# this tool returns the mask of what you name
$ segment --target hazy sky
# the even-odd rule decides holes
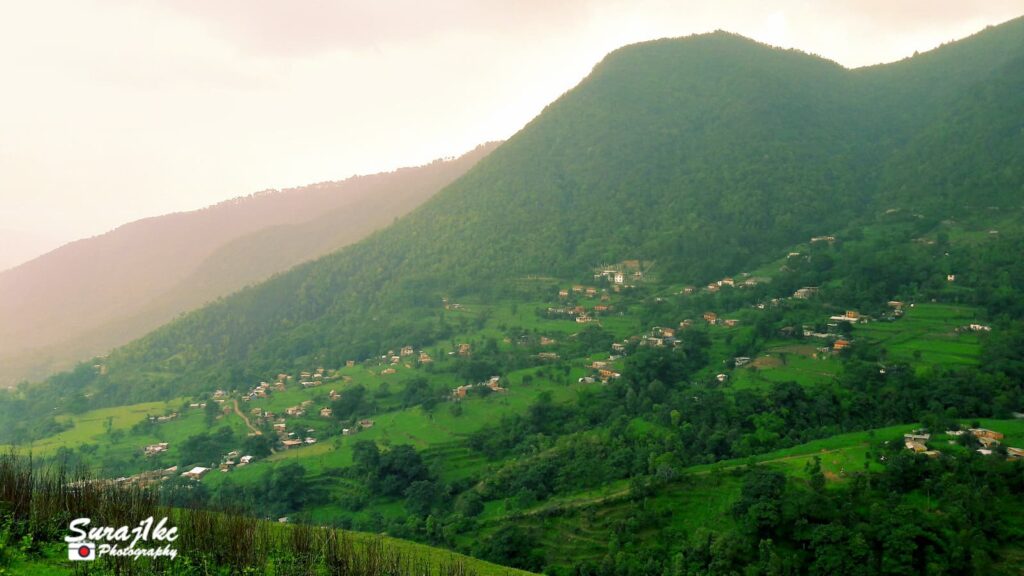
[[[659,0],[360,0],[0,0],[0,265],[13,244],[3,237],[29,230],[50,244],[96,234],[139,217],[201,207],[236,195],[380,171],[464,152],[481,142],[509,137],[548,103],[579,81],[607,52],[627,43],[725,28],[775,45],[801,48],[852,67],[898,59],[1024,14],[1024,0],[671,1]]]

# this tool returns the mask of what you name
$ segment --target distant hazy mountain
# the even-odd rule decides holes
[[[0,271],[6,270],[33,259],[57,247],[61,244],[59,239],[35,232],[5,228],[0,228]]]
[[[286,190],[261,192],[195,211],[149,218],[127,224],[100,236],[74,242],[0,274],[0,385],[9,385],[26,378],[38,378],[125,343],[192,308],[358,240],[408,212],[468,170],[495,147],[486,144],[460,158],[419,167]]]

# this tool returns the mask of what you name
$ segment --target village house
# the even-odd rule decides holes
[[[155,444],[149,445],[144,448],[144,453],[147,457],[156,455],[168,451],[168,443],[164,442]]]
[[[976,324],[978,323],[973,323],[968,326],[970,331],[978,332],[982,331],[987,332],[991,331],[991,327],[986,325]]]
[[[712,312],[705,312],[703,315],[704,320],[709,324],[713,325],[717,323],[718,317],[716,313]]]
[[[723,322],[724,325],[728,327],[734,327],[738,325],[739,321],[740,320],[734,319],[725,319]]]
[[[727,286],[734,287],[735,285],[734,279],[730,277],[726,277],[719,281],[718,280],[718,285],[721,286]]]
[[[574,285],[571,290],[575,293],[582,293],[584,289],[584,287],[580,285]]]
[[[458,349],[458,354],[461,356],[467,356],[471,354],[471,345],[467,343],[460,343]]]
[[[210,468],[197,466],[181,474],[181,476],[187,478],[198,481],[210,471]]]
[[[341,398],[341,395],[334,390],[332,389],[329,394],[329,398],[331,401],[335,401]]]
[[[925,452],[928,450],[926,445],[922,442],[910,440],[905,440],[905,445],[906,449],[916,452],[920,453]]]
[[[683,319],[679,324],[679,328],[681,329],[685,329],[691,327],[693,323],[692,319]]]
[[[685,286],[683,289],[683,294],[686,295],[691,295],[695,292],[695,287],[691,286]]]
[[[1012,460],[1024,459],[1024,449],[1013,447],[1007,447],[1006,449],[1008,458]]]
[[[396,369],[392,368],[387,368],[381,371],[381,375],[389,375],[397,373]]]
[[[1001,440],[1005,437],[1003,434],[995,431],[983,428],[971,428],[967,430],[977,438],[989,438],[995,440]]]
[[[558,296],[561,298],[567,298],[569,295],[569,291],[566,289],[561,289],[563,290],[559,290]]]
[[[840,351],[849,347],[851,343],[848,340],[840,339],[834,342],[833,347],[833,351]]]
[[[550,352],[542,352],[538,353],[537,357],[542,360],[551,361],[557,361],[560,357],[558,353]]]
[[[751,358],[747,357],[734,357],[734,365],[737,367],[741,367],[751,362]]]
[[[585,314],[581,314],[576,317],[575,321],[580,324],[589,323],[593,321],[593,319],[589,316]]]
[[[328,418],[332,417],[333,411],[330,407],[325,407],[321,409],[319,413],[321,417]]]
[[[596,380],[592,377],[586,376],[585,377],[581,377],[578,379],[578,383],[584,383],[588,384],[596,382],[594,381]]]
[[[355,361],[353,360],[347,360],[345,364],[347,368],[351,368],[355,366]]]
[[[986,436],[977,437],[978,442],[984,447],[990,449],[996,446],[1000,445],[1000,441]]]
[[[613,343],[611,347],[613,351],[618,352],[622,352],[625,350],[625,346],[621,343]]]
[[[813,296],[817,294],[819,288],[815,287],[804,287],[797,290],[793,293],[793,298],[802,299],[808,299]]]
[[[616,379],[621,377],[621,374],[611,370],[605,369],[601,369],[599,372],[599,376],[602,381],[606,382],[610,379]]]
[[[373,419],[361,419],[358,423],[362,429],[368,429],[373,427],[375,423]]]
[[[285,412],[288,416],[298,417],[304,415],[304,410],[299,406],[293,406],[287,408]]]
[[[835,237],[831,235],[824,236],[820,236],[812,237],[810,240],[811,243],[826,242],[831,242],[835,241]]]
[[[721,383],[723,383],[728,379],[728,375],[723,373],[720,373],[716,375],[716,380]]]
[[[414,350],[412,346],[406,346],[402,347],[400,351],[400,356],[404,357],[408,356],[412,356],[414,354]]]
[[[424,351],[420,353],[419,357],[419,361],[421,364],[425,364],[432,363],[433,361],[431,357],[427,352]]]
[[[956,279],[956,275],[954,274],[948,274],[947,277],[947,281],[950,282],[954,282]]]
[[[312,437],[307,437],[305,438],[304,439],[304,443],[308,445],[311,444],[315,444],[317,441],[317,439]]]
[[[301,446],[304,443],[300,440],[295,440],[289,439],[291,440],[286,440],[282,441],[282,446],[287,450],[292,448]]]
[[[246,465],[252,462],[254,458],[253,456],[249,455],[245,455],[240,458],[239,462],[239,466]]]
[[[908,433],[904,434],[904,440],[907,442],[916,442],[925,443],[929,441],[932,435],[928,433],[922,433],[915,431],[916,432]]]
[[[482,383],[482,385],[486,386],[495,392],[504,392],[507,390],[500,385],[500,376],[492,376],[486,383]]]
[[[216,390],[213,396],[214,399],[217,400],[225,398],[226,394],[226,392],[222,390]]]
[[[280,433],[285,431],[286,429],[286,423],[282,422],[278,422],[273,424],[273,428],[275,431]]]
[[[613,279],[613,282],[618,285],[622,285],[625,281],[625,274],[622,272],[615,272]]]
[[[556,340],[545,336],[541,336],[540,339],[540,345],[543,346],[548,346],[556,344],[557,342]]]
[[[709,292],[714,293],[718,292],[720,288],[718,284],[716,283],[709,283],[706,288]]]
[[[597,293],[597,289],[593,287],[587,287],[585,290],[585,294],[588,296],[595,296]]]

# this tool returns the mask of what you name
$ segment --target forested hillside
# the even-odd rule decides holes
[[[426,205],[368,240],[191,315],[111,355],[103,389],[135,397],[174,394],[197,382],[231,383],[304,360],[367,357],[398,341],[427,344],[446,330],[430,309],[443,297],[502,292],[512,278],[528,274],[584,276],[593,266],[629,258],[653,261],[660,277],[698,282],[721,273],[759,264],[794,241],[854,224],[871,210],[911,198],[914,211],[981,199],[964,191],[996,160],[1018,154],[1013,134],[984,121],[984,115],[1020,105],[1011,95],[1021,79],[1010,74],[1019,55],[1021,21],[1015,21],[913,59],[888,66],[852,71],[802,53],[774,49],[725,33],[639,44],[611,53],[582,84],[551,105],[527,127]],[[907,160],[929,154],[937,133],[953,119],[978,121],[972,130],[1006,136],[991,142],[992,149],[959,162]],[[1016,168],[1003,166],[1001,183],[984,200],[1015,203],[1020,182],[1012,182]],[[907,193],[910,185],[929,188],[918,173],[944,183],[950,194]],[[952,86],[933,71],[939,59],[943,68],[972,70]],[[1013,123],[1013,115],[1001,114],[998,122]],[[962,140],[943,141],[955,151]],[[93,401],[104,402],[102,389]]]

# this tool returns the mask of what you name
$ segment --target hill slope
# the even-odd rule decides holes
[[[136,338],[179,314],[353,242],[411,210],[469,169],[495,146],[485,145],[459,159],[391,172],[236,199],[206,209],[151,218],[128,224],[101,236],[75,242],[0,275],[0,361],[5,367],[0,383],[9,385],[25,378],[38,378]]]
[[[926,155],[931,138],[959,110],[981,109],[968,115],[977,131],[989,130],[984,111],[1010,106],[1024,79],[1007,74],[1021,54],[1023,20],[1016,20],[921,56],[889,66],[852,71],[803,53],[773,49],[734,35],[720,33],[640,44],[612,52],[584,82],[551,105],[523,130],[419,209],[364,241],[195,312],[112,354],[106,363],[110,373],[99,379],[87,369],[59,380],[78,402],[87,390],[95,404],[178,395],[214,385],[229,388],[296,366],[367,357],[406,343],[421,346],[450,335],[452,329],[438,311],[442,297],[488,297],[516,290],[514,279],[529,274],[587,278],[595,266],[628,258],[655,262],[653,272],[664,279],[697,282],[767,262],[793,243],[853,225],[876,206],[886,207],[907,197],[894,183],[911,181],[924,169],[950,188],[948,195],[914,195],[915,205],[961,209],[972,203],[971,167],[938,162],[901,167],[900,159]],[[982,200],[1018,203],[1019,173],[1007,170],[1007,184]],[[972,70],[950,88],[936,68]],[[994,141],[992,152],[1009,155],[1010,138]],[[976,103],[976,93],[991,91],[993,102]],[[885,121],[914,108],[900,123]]]

